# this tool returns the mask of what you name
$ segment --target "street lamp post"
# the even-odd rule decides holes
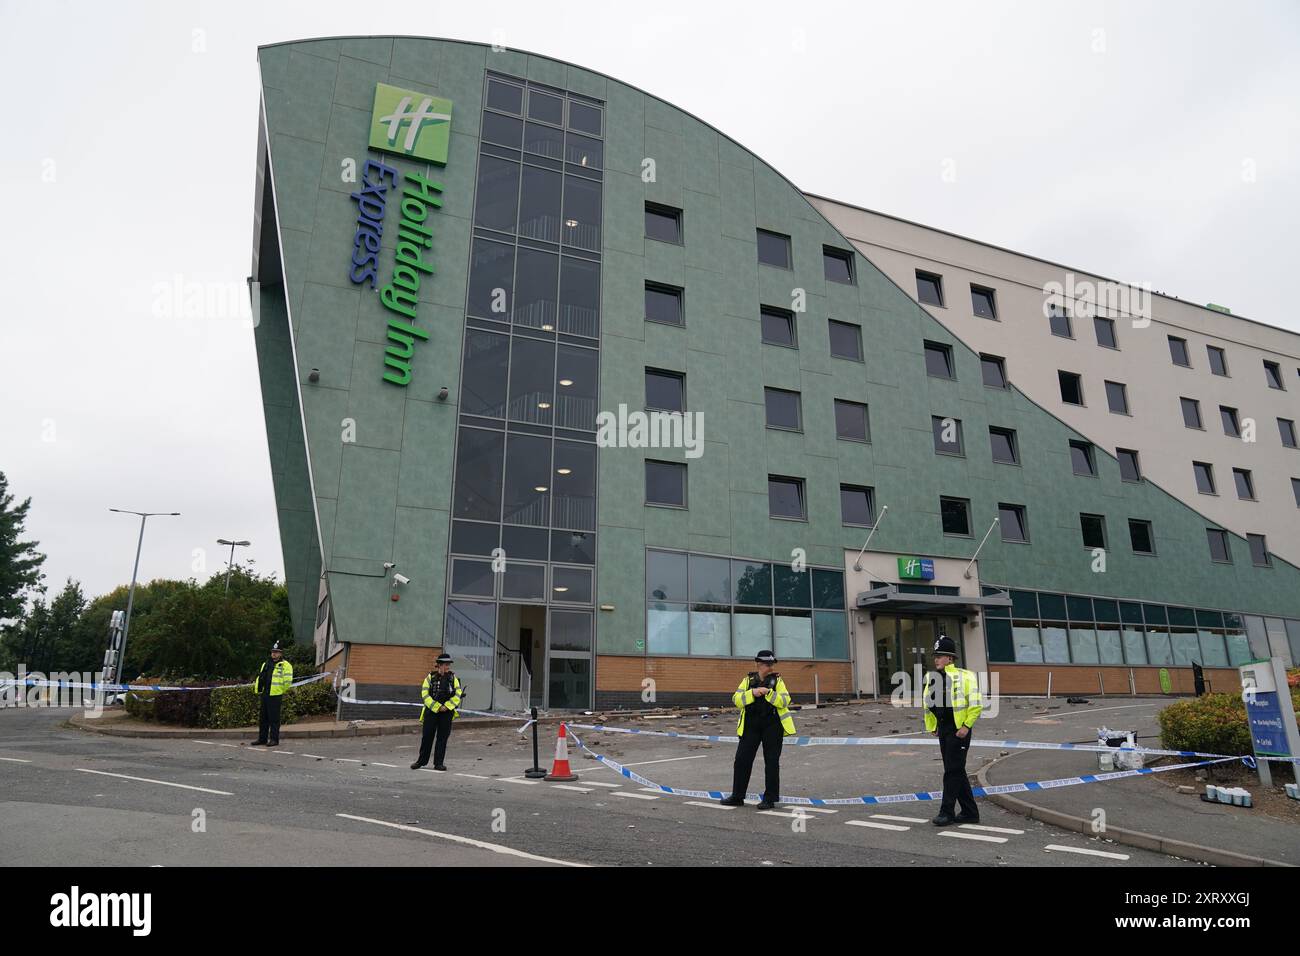
[[[229,545],[231,550],[227,573],[225,583],[224,593],[228,596],[230,576],[233,564],[233,557],[235,546],[249,546],[250,542],[246,540],[235,541],[224,539],[218,539],[218,544],[223,545]]]
[[[123,683],[125,673],[123,667],[125,653],[133,605],[133,601],[142,546],[145,523],[149,516],[179,516],[181,513],[149,513],[111,508],[111,512],[137,515],[141,517],[141,523],[134,568],[128,598],[128,606],[125,619],[120,650],[118,655],[116,675],[119,683]]]

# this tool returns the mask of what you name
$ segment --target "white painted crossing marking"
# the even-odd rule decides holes
[[[666,793],[658,788],[643,787],[639,789],[643,792],[659,795]]]
[[[277,750],[273,753],[288,755],[294,755],[294,752],[285,751],[281,750]]]
[[[777,816],[792,819],[814,819],[807,814],[796,811],[789,812],[774,810],[766,810],[764,811],[757,811],[762,815],[766,815]]]
[[[83,768],[76,768],[78,772],[82,772],[99,775],[178,788],[208,793],[218,795],[233,795],[233,793],[224,791],[164,781]]]
[[[300,754],[306,758],[321,760],[328,759],[322,756],[304,753]]]
[[[30,763],[33,761],[19,758],[0,757],[0,761],[1,760],[9,762]]]
[[[200,744],[209,745],[217,745],[216,742],[204,740],[196,740],[195,742]]]
[[[1018,835],[1024,834],[1025,830],[974,824],[961,824],[960,828],[964,830],[973,830],[985,832]]]
[[[484,780],[492,778],[482,775],[458,772],[456,774],[457,776]]]
[[[635,793],[620,791],[611,795],[622,797],[643,800],[656,800],[660,798],[654,795]]]
[[[401,769],[396,765],[386,763],[374,762],[373,765],[378,766],[395,769]]]
[[[693,759],[703,759],[710,755],[694,755],[690,756],[668,758],[624,764],[622,765],[628,767],[640,766]]]
[[[587,793],[592,792],[591,788],[581,787],[563,784],[553,784],[554,789],[559,789],[583,793]]]
[[[338,762],[343,762],[362,763],[365,762],[359,759],[351,758],[333,758]]]
[[[723,810],[733,810],[738,808],[734,806],[724,805],[718,803],[713,803],[701,801],[685,801],[684,805],[704,807]]]
[[[621,784],[584,780],[584,782],[594,786],[609,788],[617,788],[622,786]]]
[[[896,815],[878,814],[871,814],[872,818],[876,819],[900,822],[913,823],[926,823],[930,820],[923,818],[916,818]]]
[[[910,830],[909,826],[878,822],[874,821],[854,820],[845,820],[846,825],[850,825],[898,832]]]
[[[988,836],[979,834],[946,830],[939,833],[939,837],[945,837],[996,843],[1007,843],[1007,837]]]
[[[346,814],[338,812],[337,817],[389,827],[399,830],[430,836],[484,849],[497,853],[542,862],[574,867],[585,867],[585,864],[534,855],[508,847],[456,835],[439,832],[418,827]]]
[[[502,782],[508,782],[523,785],[537,785],[540,781],[513,777],[506,777],[504,778],[493,778],[499,780]]]
[[[1080,848],[1054,844],[1044,846],[1044,850],[1051,851],[1066,852],[1100,857],[1125,861],[1129,859],[1129,855],[1085,848]]]
[[[792,807],[792,809],[800,809],[806,812],[814,813],[833,814],[839,812],[838,810],[830,808],[825,808],[806,806]]]

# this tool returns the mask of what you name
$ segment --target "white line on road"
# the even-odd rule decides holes
[[[1004,843],[1008,842],[1006,837],[985,836],[980,834],[951,831],[943,831],[938,834],[941,837],[955,838],[995,843]]]
[[[376,762],[372,765],[395,769],[401,769],[396,765],[384,763]]]
[[[1058,712],[1050,715],[1058,717],[1073,716],[1128,709],[1135,709],[1145,707],[1160,706],[1159,702],[1154,701],[1146,704],[1127,705],[1104,708],[1084,708],[1079,710]],[[1049,716],[1048,714],[1038,716]]]
[[[850,825],[898,832],[910,830],[909,826],[860,820],[845,820],[846,825]]]
[[[18,758],[0,757],[0,760],[10,762],[31,763],[31,760],[22,759]]]
[[[584,780],[584,782],[594,786],[609,788],[617,788],[623,786],[620,784],[614,784],[612,783]]]
[[[364,761],[354,758],[333,758],[338,762],[342,762],[363,763]]]
[[[504,778],[493,778],[505,782],[509,782],[522,785],[536,785],[540,782],[536,780],[530,780],[514,777],[508,777]]]
[[[335,816],[347,819],[379,825],[447,840],[488,850],[496,853],[553,864],[575,867],[585,867],[586,864],[535,855],[504,846],[455,835],[438,832],[418,827],[340,813]]]
[[[482,775],[458,772],[457,771],[456,775],[462,777],[487,780],[492,778]]]
[[[658,796],[620,791],[611,795],[615,796],[643,800],[656,800],[660,798]]]
[[[591,788],[581,787],[563,784],[553,784],[554,789],[559,789],[583,793],[588,793],[592,792]]]
[[[788,812],[773,810],[766,810],[764,811],[757,811],[762,815],[767,815],[776,816],[793,819],[814,819],[807,814],[796,810]]]
[[[1025,831],[1021,829],[1007,828],[975,824],[961,824],[960,828],[966,830],[972,830],[1003,834],[1022,835]]]
[[[704,759],[710,755],[694,755],[691,756],[668,758],[624,764],[622,765],[627,767],[640,766],[692,759]]]
[[[658,788],[643,787],[639,789],[643,792],[650,793],[660,795],[666,792]]]
[[[915,818],[903,816],[880,814],[872,814],[873,819],[885,820],[910,823],[926,823],[930,820],[923,818]]]
[[[219,795],[234,795],[230,792],[157,780],[82,768],[75,768],[80,772],[93,774],[161,785]]]
[[[321,760],[328,759],[322,756],[304,753],[300,754],[306,758]]]
[[[1053,844],[1049,844],[1044,847],[1045,850],[1050,851],[1066,852],[1100,857],[1125,861],[1129,859],[1129,855],[1085,848],[1079,848]]]
[[[277,750],[273,753],[288,755],[294,755],[294,752],[285,751],[281,750]]]
[[[797,808],[807,812],[814,813],[833,814],[839,812],[838,810],[829,808],[823,808],[807,806],[801,806]]]
[[[724,810],[731,810],[738,809],[737,807],[728,805],[723,805],[719,803],[714,803],[699,801],[685,801],[684,805],[696,806]]]

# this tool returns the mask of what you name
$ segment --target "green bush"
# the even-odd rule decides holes
[[[230,685],[184,691],[144,691],[127,693],[126,710],[130,716],[149,721],[185,726],[220,729],[255,726],[259,723],[260,702],[251,685]],[[308,717],[331,716],[335,713],[337,699],[332,686],[327,679],[313,683],[289,688],[284,695],[281,707],[281,722],[286,725]]]
[[[137,692],[129,690],[125,696],[124,707],[129,716],[144,720],[154,720],[154,706],[158,692],[146,691]]]
[[[1166,749],[1185,750],[1232,755],[1252,754],[1252,740],[1244,703],[1240,693],[1219,693],[1179,701],[1163,709],[1158,716],[1163,744]],[[1300,689],[1292,689],[1293,705],[1300,711]]]

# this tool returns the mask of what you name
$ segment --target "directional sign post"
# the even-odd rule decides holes
[[[1271,787],[1272,781],[1268,757],[1294,758],[1300,755],[1300,735],[1282,660],[1278,657],[1241,664],[1239,669],[1258,773],[1262,786]],[[1291,768],[1293,778],[1300,782],[1300,772],[1292,761]]]

